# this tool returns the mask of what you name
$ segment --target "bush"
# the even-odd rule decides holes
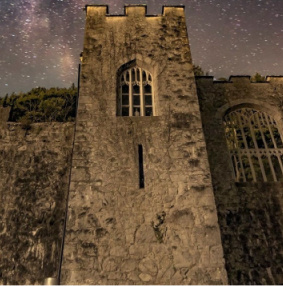
[[[0,99],[0,105],[5,106],[11,106],[11,113],[10,120],[16,122],[21,122],[24,126],[28,126],[28,122],[32,123],[35,122],[43,122],[60,121],[58,122],[74,121],[76,115],[77,95],[77,90],[73,84],[70,88],[52,88],[48,89],[40,87],[34,88],[30,91],[26,93],[12,94],[10,96],[6,95],[4,98]]]

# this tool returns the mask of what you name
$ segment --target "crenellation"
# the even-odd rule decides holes
[[[134,17],[146,16],[147,12],[147,5],[125,5],[124,9],[124,14],[125,16]]]
[[[162,8],[162,14],[160,15],[147,15],[147,5],[145,4],[126,4],[124,7],[124,14],[122,15],[113,15],[109,14],[109,6],[107,5],[86,5],[84,9],[86,11],[86,15],[89,16],[103,16],[111,18],[122,18],[126,16],[127,17],[141,17],[141,16],[149,18],[157,18],[171,16],[175,16],[184,17],[185,6],[183,5],[163,5]]]
[[[86,15],[91,17],[92,16],[98,17],[99,16],[104,16],[108,15],[109,7],[108,5],[86,5],[85,7]]]

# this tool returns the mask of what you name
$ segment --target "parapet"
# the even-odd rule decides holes
[[[278,83],[282,84],[283,82],[283,76],[266,76],[266,81],[272,83]]]
[[[251,76],[247,75],[239,75],[237,76],[230,76],[229,78],[229,82],[238,83],[246,84],[251,82]]]
[[[202,85],[217,84],[230,84],[234,83],[239,84],[260,84],[264,83],[277,84],[282,84],[283,82],[283,76],[266,76],[264,81],[258,82],[254,82],[252,81],[252,77],[248,75],[231,75],[228,80],[215,80],[213,76],[197,76],[195,77],[197,82]]]
[[[182,16],[184,15],[185,6],[183,5],[166,5],[162,6],[162,15],[147,15],[147,5],[141,4],[134,5],[130,4],[128,4],[124,6],[124,14],[122,15],[110,15],[109,12],[109,6],[107,5],[86,5],[85,8],[87,15],[99,15],[109,17],[133,16],[137,16],[154,17],[171,15]]]
[[[195,78],[197,83],[200,83],[202,85],[212,85],[214,83],[214,79],[213,76],[196,76]]]

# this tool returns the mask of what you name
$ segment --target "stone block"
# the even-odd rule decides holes
[[[110,256],[117,257],[126,257],[127,253],[128,255],[128,250],[125,248],[127,247],[117,246],[110,249]]]

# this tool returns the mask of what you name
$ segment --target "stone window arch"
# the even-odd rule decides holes
[[[153,79],[151,73],[144,69],[136,65],[129,68],[123,70],[118,77],[118,89],[117,114],[120,116],[154,116],[153,87]]]
[[[230,111],[224,115],[223,119],[228,147],[232,161],[234,170],[235,178],[237,182],[258,182],[279,181],[283,181],[283,147],[282,138],[275,120],[267,113],[248,107],[243,107],[238,109]]]

